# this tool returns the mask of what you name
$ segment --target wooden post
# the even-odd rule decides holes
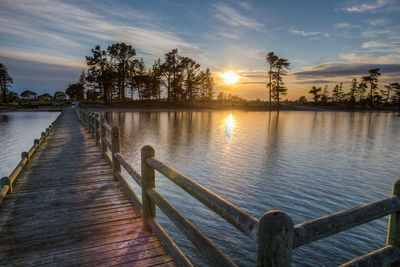
[[[34,146],[37,148],[39,148],[39,140],[38,139],[34,139]]]
[[[145,162],[148,157],[154,157],[155,153],[154,149],[150,146],[144,146],[141,150],[141,165],[142,187],[142,198],[143,216],[145,224],[146,229],[149,229],[150,227],[147,221],[150,218],[156,218],[156,207],[154,201],[149,197],[147,193],[147,189],[151,188],[155,189],[155,169],[151,167]]]
[[[115,155],[115,154],[120,152],[120,138],[119,127],[115,126],[113,127],[112,128],[111,134],[112,136],[112,170],[114,178],[117,179],[118,177],[117,172],[118,174],[121,170],[121,166],[118,160]]]
[[[100,119],[100,126],[99,124],[100,130],[100,136],[101,152],[102,156],[104,156],[106,151],[107,151],[107,147],[105,143],[104,141],[103,143],[103,136],[105,139],[106,135],[106,129],[103,127],[104,119],[102,116]]]
[[[12,185],[10,181],[9,177],[2,177],[0,180],[0,190],[1,190],[3,186],[8,185],[9,187],[9,192],[12,193],[13,191]]]
[[[389,218],[388,228],[387,241],[386,245],[391,245],[399,247],[400,245],[400,212],[396,212],[398,213],[392,213]],[[393,184],[393,186],[392,195],[396,196],[400,195],[400,179]],[[394,267],[399,267],[400,265],[400,261],[393,263],[389,266]]]
[[[47,133],[43,132],[41,134],[41,139],[44,140],[46,136],[46,134]]]
[[[89,114],[90,118],[90,122],[91,134],[92,138],[95,138],[95,130],[94,119],[94,115],[91,111]]]
[[[278,210],[274,210],[266,213],[262,216],[259,223],[258,244],[258,267],[273,267],[278,266],[287,267],[291,266],[292,249],[294,232],[294,225],[290,216],[283,212]]]
[[[21,156],[22,161],[24,158],[27,158],[27,163],[29,163],[29,159],[28,154],[27,152],[23,152],[22,151]]]
[[[96,124],[95,115],[92,111],[91,115],[91,119],[92,131],[92,138],[94,138],[95,140],[96,136]]]
[[[100,115],[96,114],[95,113],[94,122],[95,128],[94,126],[95,132],[95,136],[96,144],[98,145],[100,143],[99,122],[98,120],[99,116]]]

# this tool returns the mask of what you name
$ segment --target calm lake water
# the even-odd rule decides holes
[[[283,111],[277,112],[213,111],[209,112],[109,112],[105,114],[108,121],[121,126],[122,154],[140,171],[140,149],[144,144],[155,147],[156,157],[249,213],[257,218],[267,211],[274,209],[283,210],[291,216],[295,224],[366,203],[391,195],[392,184],[400,175],[400,119],[397,114],[383,113],[309,112]],[[163,176],[157,175],[156,187],[169,201],[236,262],[242,266],[256,266],[257,245]],[[386,217],[294,250],[294,266],[335,266],[384,246],[388,218]],[[207,265],[205,261],[172,223],[158,210],[159,220],[190,259],[199,265]]]
[[[60,112],[0,112],[0,143],[1,147],[0,154],[0,177],[9,176],[21,159],[21,153],[28,150],[32,147],[34,139],[40,138],[42,132],[55,120],[59,113]]]

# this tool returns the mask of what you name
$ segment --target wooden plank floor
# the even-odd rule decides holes
[[[36,266],[40,265],[57,266],[176,266],[171,257],[167,254],[154,234],[143,229],[143,221],[139,211],[124,193],[121,185],[112,178],[111,168],[100,156],[100,151],[85,129],[78,121],[73,109],[67,109],[48,140],[32,158],[31,162],[16,181],[13,194],[9,194],[0,207],[0,266]]]

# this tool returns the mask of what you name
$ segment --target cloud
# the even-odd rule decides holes
[[[42,45],[49,41],[47,52],[58,54],[70,54],[78,46],[87,46],[86,43],[97,43],[101,40],[106,41],[123,41],[133,45],[137,48],[145,53],[158,56],[163,54],[173,48],[177,48],[188,56],[197,57],[202,57],[203,53],[197,46],[185,41],[173,33],[161,28],[157,25],[151,24],[150,19],[146,21],[146,25],[142,26],[136,20],[129,23],[122,23],[116,18],[104,17],[104,12],[95,13],[86,9],[82,6],[79,6],[57,0],[52,1],[48,0],[23,0],[19,1],[9,0],[3,0],[0,4],[0,14],[2,27],[0,29],[0,33],[19,38],[23,37],[36,42],[30,42],[25,44],[31,51],[43,50]],[[128,10],[114,8],[108,11],[116,15],[119,12],[126,17]],[[141,15],[138,19],[142,20],[145,15]],[[134,20],[136,16],[130,16]],[[101,8],[96,4],[97,9]],[[59,48],[63,48],[62,52]]]
[[[213,5],[214,9],[215,7],[215,12],[214,17],[216,18],[222,22],[230,26],[239,27],[244,27],[256,30],[262,30],[262,29],[264,25],[251,17],[241,14],[233,8],[223,3],[218,3]]]
[[[393,33],[391,30],[387,29],[378,30],[374,30],[368,29],[370,30],[366,30],[361,33],[361,36],[367,38],[374,38],[378,37],[382,35],[389,35]]]
[[[362,44],[362,48],[370,48],[387,47],[395,47],[400,45],[400,43],[393,42],[375,41],[370,41]]]
[[[23,59],[18,59],[5,56],[1,53],[0,57],[0,61],[7,66],[10,74],[14,78],[14,83],[11,90],[20,93],[27,89],[33,90],[40,94],[47,92],[52,94],[56,91],[64,91],[69,83],[75,82],[78,78],[82,70],[82,66],[75,66],[57,65],[49,63],[44,63]]]
[[[358,54],[342,54],[338,57],[345,59],[350,63],[359,63],[368,64],[372,62],[373,62],[377,64],[396,64],[400,62],[400,54],[388,54],[380,56],[376,56],[368,54],[356,55]]]
[[[372,2],[366,3],[362,1],[356,1],[359,3],[348,6],[342,8],[342,10],[353,13],[360,13],[369,12],[376,13],[374,12],[384,11],[388,12],[393,11],[397,12],[400,11],[400,5],[398,1],[399,0],[378,0]]]
[[[297,30],[293,28],[289,28],[289,32],[293,34],[305,36],[303,37],[317,37],[317,36],[321,37],[321,36],[325,38],[329,38],[330,36],[330,34],[329,33],[315,32],[309,32],[302,30]]]
[[[354,12],[358,13],[370,11],[374,11],[387,5],[388,5],[389,1],[387,0],[379,0],[373,3],[365,3],[357,5],[355,5],[343,8],[343,10],[347,11],[348,12]]]
[[[390,20],[385,18],[380,18],[382,19],[376,19],[368,21],[368,23],[374,26],[384,26],[390,23]]]
[[[400,74],[400,63],[387,64],[361,63],[350,63],[333,62],[329,63],[325,63],[308,67],[301,71],[290,74],[297,77],[313,78],[318,77],[339,77],[360,75],[364,75],[371,69],[376,68],[380,68],[381,72],[387,74]]]
[[[53,56],[44,54],[28,52],[17,51],[13,51],[9,49],[5,50],[0,48],[0,56],[18,59],[20,60],[24,60],[41,63],[62,66],[80,68],[84,67],[84,58],[70,57],[66,58],[57,56]]]
[[[348,28],[346,29],[355,28],[360,28],[360,26],[358,25],[348,23],[344,22],[342,23],[340,23],[334,24],[334,28],[339,29],[344,29]]]
[[[336,83],[339,81],[333,80],[307,80],[303,81],[298,81],[295,83],[300,84],[323,84]]]

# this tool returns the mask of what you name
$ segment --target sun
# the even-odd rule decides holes
[[[231,71],[226,71],[228,72],[225,72],[220,75],[223,79],[225,84],[229,85],[237,83],[239,77],[235,72]]]

